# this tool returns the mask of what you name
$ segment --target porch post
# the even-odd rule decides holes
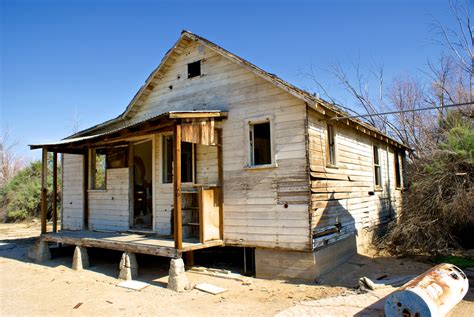
[[[87,146],[84,153],[83,166],[83,230],[88,230],[89,228],[89,205],[88,198],[89,176],[89,149]]]
[[[53,183],[52,204],[52,210],[53,228],[53,232],[57,232],[58,213],[57,210],[57,189],[58,185],[57,176],[57,151],[53,152]]]
[[[46,147],[42,147],[42,167],[41,190],[41,233],[46,233],[47,229],[46,215],[47,215],[47,187],[48,165],[48,151]]]
[[[218,167],[219,197],[219,235],[221,240],[225,239],[224,238],[224,212],[223,208],[224,190],[224,184],[223,165],[222,130],[223,129],[219,129],[217,135],[217,144]]]
[[[174,204],[174,230],[175,248],[179,250],[182,249],[182,209],[181,186],[181,126],[180,122],[176,122],[174,126],[174,133],[173,156],[174,167],[173,180]]]

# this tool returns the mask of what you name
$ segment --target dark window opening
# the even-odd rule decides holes
[[[197,61],[188,64],[188,78],[191,78],[196,77],[201,75],[201,61]]]
[[[327,127],[327,152],[328,150],[327,157],[329,165],[336,165],[336,158],[335,139],[334,127],[328,124]]]
[[[381,169],[379,157],[379,147],[376,145],[374,145],[373,148],[373,157],[374,171],[374,175],[375,187],[381,187]]]
[[[401,175],[402,171],[400,162],[402,158],[398,151],[395,151],[394,153],[395,167],[395,179],[396,187],[400,188],[401,186]]]
[[[272,164],[271,151],[271,137],[270,122],[263,123],[255,124],[250,125],[250,134],[251,156],[251,165],[261,165]]]
[[[194,161],[193,152],[194,147],[192,143],[182,142],[181,145],[181,182],[193,182],[194,165]],[[174,137],[172,135],[163,137],[163,183],[173,183],[173,143]]]

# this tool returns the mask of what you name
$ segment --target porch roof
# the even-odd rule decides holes
[[[133,135],[145,133],[152,133],[165,130],[173,125],[175,121],[182,119],[196,119],[211,118],[218,119],[227,117],[228,113],[220,110],[197,110],[195,111],[171,111],[163,113],[151,115],[145,118],[137,120],[125,120],[109,128],[105,128],[92,134],[74,138],[66,138],[58,141],[38,144],[30,144],[30,149],[46,148],[50,151],[54,151],[66,153],[73,153],[81,151],[82,147],[94,142],[102,141],[113,142],[115,139],[125,135]]]

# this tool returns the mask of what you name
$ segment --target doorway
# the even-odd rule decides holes
[[[133,198],[131,217],[131,228],[139,230],[152,230],[153,228],[153,177],[153,160],[152,156],[153,144],[152,140],[143,140],[132,144],[132,151],[131,178]]]

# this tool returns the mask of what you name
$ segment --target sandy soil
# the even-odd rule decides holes
[[[157,257],[138,256],[139,280],[149,283],[148,287],[140,291],[133,291],[116,286],[120,253],[101,250],[90,250],[91,269],[80,272],[70,270],[73,248],[52,249],[53,259],[41,265],[34,263],[27,258],[27,251],[39,233],[38,224],[30,224],[0,224],[0,315],[5,316],[16,316],[20,315],[43,316],[67,315],[96,316],[162,315],[189,316],[271,316],[302,302],[331,297],[354,294],[358,278],[365,275],[374,279],[382,275],[393,276],[411,274],[418,274],[424,271],[429,265],[408,260],[397,260],[389,258],[373,258],[358,256],[336,271],[318,280],[316,284],[247,278],[245,282],[188,272],[188,277],[193,285],[200,282],[211,283],[229,290],[219,295],[213,295],[194,290],[179,294],[166,289],[167,275],[170,260]],[[462,304],[464,308],[461,312],[474,311],[473,294],[471,289],[470,299]],[[464,316],[464,313],[452,316]]]

